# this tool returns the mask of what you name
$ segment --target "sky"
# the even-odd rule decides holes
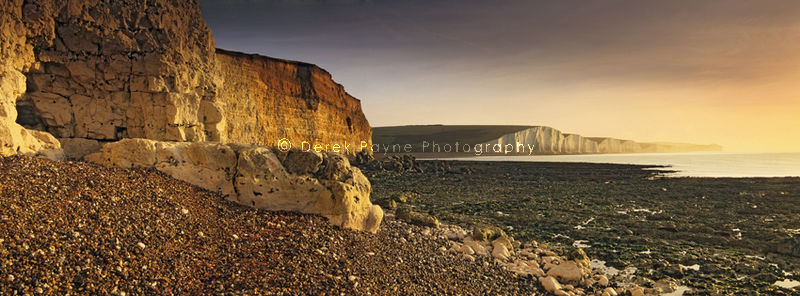
[[[800,151],[800,0],[643,1],[639,0],[590,1],[444,0],[306,1],[229,0],[200,0],[201,10],[220,48],[313,63],[329,71],[348,93],[361,100],[364,112],[372,127],[417,124],[543,125],[586,136],[605,136],[642,141],[665,141],[723,145],[726,151]]]

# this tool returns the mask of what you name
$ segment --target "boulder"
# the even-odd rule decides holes
[[[98,141],[89,139],[79,138],[59,138],[60,143],[64,153],[65,158],[68,159],[78,160],[83,159],[84,156],[94,153],[99,152],[103,145]]]
[[[435,228],[438,228],[440,224],[438,220],[434,217],[430,215],[413,211],[407,208],[399,208],[396,212],[396,217],[409,223],[417,225]]]
[[[552,276],[548,276],[546,277],[540,277],[539,280],[543,288],[547,291],[551,293],[555,293],[556,291],[560,291],[562,288],[561,284],[553,277]]]
[[[468,237],[464,239],[464,245],[468,245],[470,247],[474,250],[476,254],[480,255],[485,256],[489,255],[489,250],[480,242],[474,240]]]
[[[499,248],[497,247],[501,245],[504,246],[508,251],[513,250],[513,245],[509,237],[503,236],[500,237],[492,241],[492,245],[494,249]]]
[[[212,142],[165,142],[143,139],[126,139],[121,141],[105,144],[100,152],[85,156],[86,160],[105,165],[125,168],[138,167],[154,168],[180,180],[222,194],[227,199],[242,205],[263,209],[293,211],[321,215],[329,219],[333,225],[376,233],[383,217],[383,210],[370,202],[371,185],[358,168],[349,166],[346,159],[338,155],[326,153],[320,154],[322,158],[319,164],[327,163],[331,165],[312,168],[310,164],[317,161],[308,161],[313,157],[286,157],[283,164],[270,149],[262,146],[228,145]],[[288,171],[286,165],[293,167],[293,172]],[[311,171],[319,171],[311,176]]]
[[[473,232],[472,236],[475,240],[482,241],[489,241],[495,239],[499,237],[506,237],[507,235],[503,230],[498,227],[494,226],[484,225],[477,225],[473,227]]]
[[[584,275],[583,269],[574,262],[576,261],[567,261],[553,267],[547,271],[547,275],[555,278],[564,283],[570,283],[575,284],[581,281]]]
[[[497,259],[503,261],[508,260],[508,259],[511,255],[508,249],[502,244],[498,244],[493,247],[492,254],[492,256]]]

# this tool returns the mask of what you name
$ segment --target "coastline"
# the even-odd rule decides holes
[[[668,279],[699,294],[720,294],[760,292],[772,295],[792,295],[797,292],[774,285],[781,280],[800,281],[800,243],[792,239],[792,231],[800,230],[800,218],[795,213],[800,212],[799,194],[800,178],[792,177],[764,178],[664,178],[659,171],[642,170],[648,166],[576,163],[430,160],[412,161],[403,165],[402,171],[366,169],[374,188],[373,200],[382,206],[393,192],[401,191],[413,193],[407,204],[422,212],[428,213],[445,222],[459,225],[488,224],[510,228],[509,233],[521,240],[533,239],[558,243],[564,246],[582,245],[590,256],[617,270],[635,267],[634,282],[646,287],[659,280]]]

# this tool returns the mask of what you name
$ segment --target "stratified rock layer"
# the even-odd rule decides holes
[[[363,141],[367,148],[371,143],[371,129],[361,109],[360,101],[347,94],[342,86],[333,81],[330,74],[317,66],[310,64],[226,51],[218,49],[216,53],[216,73],[219,83],[217,99],[222,107],[222,114],[226,120],[224,136],[227,142],[276,146],[279,140],[284,139],[291,142],[294,147],[301,148],[307,142],[307,149],[318,143],[328,151],[334,150],[333,145],[339,144],[340,153],[351,155],[359,152]]]
[[[197,1],[147,1],[143,0],[99,1],[13,0],[2,3],[2,59],[0,67],[0,138],[3,154],[30,153],[45,149],[58,149],[58,142],[53,137],[64,139],[75,138],[108,142],[128,138],[144,138],[163,141],[194,142],[208,141],[275,146],[284,138],[294,147],[310,149],[319,144],[322,149],[353,155],[371,143],[371,131],[358,100],[347,94],[341,85],[334,82],[329,73],[314,65],[214,49],[215,42],[202,17]],[[74,150],[85,146],[71,144],[70,158],[91,152]]]
[[[138,167],[154,168],[175,178],[221,194],[230,200],[246,206],[274,210],[282,210],[318,214],[326,217],[335,225],[353,229],[376,232],[383,218],[383,210],[370,202],[371,184],[358,168],[350,166],[349,161],[339,154],[295,151],[276,154],[264,146],[230,145],[211,142],[162,142],[144,139],[126,139],[104,145],[101,151],[86,157],[90,161],[105,165],[125,168]],[[321,161],[313,161],[316,157]]]
[[[196,1],[147,1],[143,0],[103,1],[95,0],[73,1],[34,0],[27,1],[22,8],[29,43],[33,48],[35,62],[25,73],[28,80],[27,91],[17,104],[23,112],[18,121],[29,127],[49,132],[58,138],[83,138],[101,140],[115,140],[131,137],[178,141],[194,141],[217,140],[219,132],[213,107],[215,88],[213,83],[214,41],[202,17]]]

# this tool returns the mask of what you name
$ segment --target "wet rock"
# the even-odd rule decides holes
[[[396,213],[397,218],[408,222],[412,224],[429,227],[435,228],[439,228],[439,221],[434,217],[424,213],[415,212],[409,209],[405,208],[399,208]]]
[[[652,285],[655,292],[661,294],[674,292],[677,288],[677,282],[674,280],[669,278],[665,278],[657,281]]]
[[[473,227],[473,233],[472,235],[473,239],[480,241],[488,241],[493,240],[499,237],[506,237],[507,235],[503,230],[498,227],[494,226],[480,225]]]
[[[410,194],[403,192],[397,192],[399,193],[395,193],[392,197],[391,200],[396,202],[399,203],[404,203],[408,202],[408,195]]]
[[[590,260],[582,248],[569,248],[565,254],[565,257],[569,260],[575,261],[578,266],[582,268],[589,268],[590,264]]]

